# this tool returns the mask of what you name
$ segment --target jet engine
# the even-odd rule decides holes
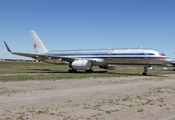
[[[74,69],[77,70],[87,70],[91,69],[91,62],[88,60],[82,59],[84,60],[76,60],[69,64],[69,67]]]
[[[99,66],[99,68],[101,68],[111,70],[116,70],[118,66],[119,65],[102,65],[104,66]]]

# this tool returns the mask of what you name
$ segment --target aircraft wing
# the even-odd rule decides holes
[[[8,52],[11,52],[13,54],[22,56],[29,57],[36,59],[40,59],[41,57],[41,59],[45,57],[50,57],[50,59],[60,59],[61,61],[65,61],[70,62],[75,60],[77,58],[71,58],[58,56],[54,56],[45,54],[41,54],[35,53],[34,54],[28,53],[24,53],[12,52],[8,46],[4,40],[4,42],[5,44]]]
[[[24,53],[10,52],[13,54],[22,56],[29,57],[36,59],[47,57],[47,58],[50,57],[50,59],[60,59],[61,61],[65,61],[70,62],[75,60],[75,58],[71,58],[63,57],[48,55],[40,54],[36,54]]]

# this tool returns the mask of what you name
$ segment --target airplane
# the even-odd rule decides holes
[[[46,49],[46,48],[36,33],[32,30],[30,33],[34,49],[34,53],[28,53],[12,52],[5,41],[4,42],[7,49],[11,54],[23,56],[28,57],[30,57],[34,59],[48,63],[57,64],[65,64],[69,65],[70,68],[68,72],[77,72],[77,70],[85,70],[85,72],[93,72],[92,67],[94,66],[98,66],[103,69],[113,70],[117,69],[118,65],[142,65],[144,66],[144,70],[142,74],[143,75],[147,75],[147,68],[151,66],[152,65],[163,65],[167,64],[167,61],[165,60],[167,57],[165,54],[159,51],[152,49],[145,49],[141,48],[131,49],[109,49],[79,50],[61,50],[51,51]]]
[[[175,67],[175,58],[169,58],[164,60],[169,64],[165,65],[171,68],[174,67]],[[175,71],[175,69],[172,70]]]

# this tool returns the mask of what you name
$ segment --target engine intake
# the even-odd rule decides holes
[[[69,67],[74,69],[77,70],[87,70],[91,69],[91,62],[88,60],[82,59],[84,60],[79,60],[73,61],[73,62],[69,64]]]

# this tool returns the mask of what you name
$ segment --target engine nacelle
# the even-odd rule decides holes
[[[86,59],[82,60],[78,60],[74,61],[73,62],[69,64],[69,67],[74,69],[77,70],[87,70],[91,69],[91,62],[88,60],[84,60]]]
[[[101,68],[111,70],[116,70],[118,66],[119,65],[104,65],[102,66],[98,66]]]

